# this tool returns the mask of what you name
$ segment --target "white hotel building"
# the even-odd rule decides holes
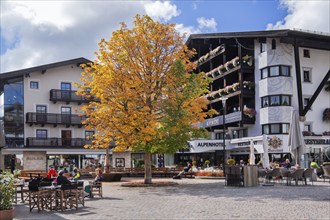
[[[325,90],[330,76],[330,34],[288,30],[265,31],[204,34],[191,35],[187,41],[188,47],[196,49],[197,54],[194,61],[198,62],[198,71],[205,73],[214,80],[210,85],[211,94],[207,96],[210,102],[208,106],[217,110],[219,114],[199,124],[210,132],[210,140],[196,140],[189,142],[190,150],[180,151],[174,155],[165,155],[165,166],[183,163],[189,160],[210,160],[212,165],[220,165],[223,161],[223,140],[225,137],[226,155],[247,161],[250,141],[253,140],[258,155],[264,134],[269,141],[269,151],[271,159],[282,160],[290,156],[288,146],[288,134],[292,109],[296,109],[301,117],[301,129],[306,134],[316,134],[312,136],[304,136],[306,146],[299,152],[302,165],[306,165],[311,158],[323,159],[322,151],[330,146],[330,92]],[[11,166],[16,155],[23,154],[24,169],[44,169],[50,164],[67,162],[83,168],[90,159],[105,154],[104,150],[91,150],[83,148],[87,137],[94,132],[86,130],[81,124],[84,117],[79,107],[90,100],[83,99],[75,94],[75,82],[80,82],[82,69],[79,64],[91,61],[83,58],[69,60],[0,74],[0,118],[3,122],[6,145],[0,152],[0,170],[4,165]],[[142,154],[132,154],[128,152],[117,156],[120,162],[119,166],[131,167],[133,158],[142,159]],[[224,109],[221,98],[227,98]],[[113,161],[112,166],[117,166]],[[157,165],[157,159],[153,162]]]

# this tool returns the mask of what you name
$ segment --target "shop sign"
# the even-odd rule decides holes
[[[305,144],[308,145],[330,145],[330,139],[305,139]]]

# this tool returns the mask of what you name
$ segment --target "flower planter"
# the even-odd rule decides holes
[[[233,59],[232,62],[234,67],[237,67],[239,64],[239,57],[237,57]]]
[[[0,219],[3,220],[12,220],[14,218],[15,212],[15,207],[12,207],[12,209],[4,210],[0,210]]]

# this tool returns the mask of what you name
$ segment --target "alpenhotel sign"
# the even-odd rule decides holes
[[[188,141],[190,148],[190,152],[193,153],[197,153],[211,151],[219,150],[223,150],[223,141],[221,140],[195,140],[193,141]]]

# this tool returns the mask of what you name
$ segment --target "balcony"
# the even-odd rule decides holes
[[[60,138],[44,138],[42,139],[38,138],[30,137],[26,139],[26,147],[29,148],[53,148],[51,147],[58,148],[83,148],[86,144],[90,144],[92,143],[91,141],[84,138],[68,138],[64,139]]]
[[[80,96],[79,96],[75,93],[78,91],[69,90],[65,90],[54,89],[50,90],[50,101],[53,101],[54,105],[57,101],[67,102],[65,103],[68,104],[71,102],[76,102],[80,105],[82,103],[87,103],[91,101],[95,101],[95,99],[91,97],[92,98],[87,98]]]
[[[254,124],[255,120],[255,116],[251,118],[241,113],[243,112],[239,111],[235,111],[237,112],[230,113],[225,115],[225,123],[227,124],[231,123],[238,122],[242,121],[244,125],[245,124]],[[208,128],[211,127],[222,126],[223,124],[223,116],[221,115],[216,117],[208,119],[207,119],[203,122],[198,123],[198,127]]]
[[[65,125],[66,127],[75,126],[75,125],[79,127],[79,129],[82,125],[82,120],[83,122],[86,118],[87,117],[78,115],[70,114],[61,114],[45,113],[41,113],[30,112],[26,113],[26,123],[29,123],[31,127],[34,124],[38,124],[42,126],[46,124],[51,124],[55,127],[58,125]]]

